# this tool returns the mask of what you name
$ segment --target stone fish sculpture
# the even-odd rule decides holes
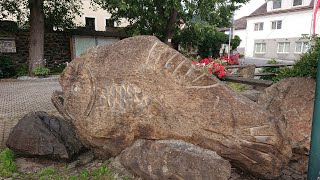
[[[216,152],[239,168],[249,171],[257,176],[270,179],[278,176],[291,157],[291,148],[285,137],[281,133],[277,125],[273,120],[273,116],[253,102],[231,90],[217,79],[207,74],[202,70],[194,66],[190,60],[152,36],[139,36],[129,38],[108,46],[99,46],[87,52],[71,62],[61,75],[60,82],[63,92],[54,94],[52,99],[61,114],[72,122],[81,141],[87,146],[93,149],[97,155],[104,157],[117,156],[121,151],[130,146],[138,139],[176,139],[185,141]]]

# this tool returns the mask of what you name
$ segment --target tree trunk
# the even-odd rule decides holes
[[[32,71],[37,67],[42,67],[44,64],[44,34],[45,30],[44,23],[44,15],[43,6],[44,0],[29,0],[30,12],[30,17],[29,21],[30,23],[30,31],[29,52],[29,75],[33,77],[33,75]]]
[[[175,27],[178,13],[178,11],[174,8],[171,10],[170,17],[168,20],[165,31],[165,36],[163,42],[172,47],[171,41],[168,40],[173,38],[174,32]]]

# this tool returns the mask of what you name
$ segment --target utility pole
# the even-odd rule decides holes
[[[320,173],[319,175],[320,169],[320,65],[319,63],[320,59],[320,55],[319,53],[318,58],[317,75],[316,86],[316,90],[314,104],[314,108],[312,126],[311,138],[310,147],[309,159],[308,172],[308,180],[320,180]]]

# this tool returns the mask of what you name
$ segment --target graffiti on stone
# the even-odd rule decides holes
[[[6,38],[1,38],[0,36],[0,53],[16,53],[16,45],[15,40],[11,38],[12,39]]]

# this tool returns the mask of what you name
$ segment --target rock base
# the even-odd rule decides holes
[[[72,125],[67,122],[63,119],[59,117],[51,116],[44,112],[30,112],[23,117],[13,129],[8,138],[5,145],[16,153],[23,156],[36,156],[47,157],[53,159],[63,159],[68,160],[72,158],[83,150],[84,148],[81,142],[77,139]]]

